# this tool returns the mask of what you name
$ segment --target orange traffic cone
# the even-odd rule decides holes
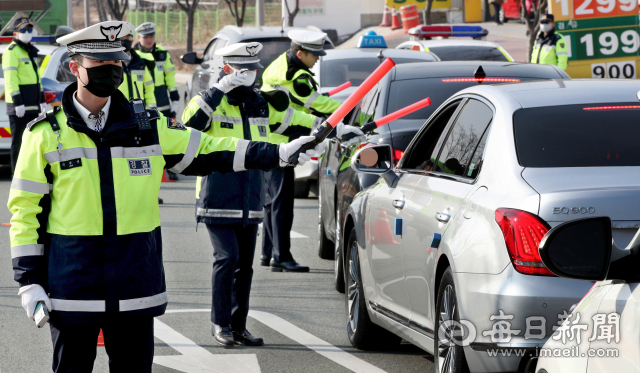
[[[382,22],[379,26],[380,27],[389,27],[391,26],[391,22],[390,13],[388,5],[385,4],[384,7]]]
[[[391,30],[394,30],[402,28],[399,17],[394,6],[392,9],[392,21]]]
[[[169,179],[166,173],[166,169],[165,171],[164,169],[162,177],[161,182],[176,182],[176,180],[173,180]]]
[[[99,347],[103,347],[105,346],[104,341],[103,332],[104,331],[100,330],[100,333],[97,340],[97,346]]]

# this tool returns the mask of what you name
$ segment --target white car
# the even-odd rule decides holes
[[[64,47],[36,43],[36,47],[39,51],[37,61],[39,67],[39,72],[45,94],[45,99],[50,106],[57,106],[61,104],[62,93],[69,84],[77,80],[70,71],[68,66],[70,59],[67,54],[67,49]],[[10,130],[9,119],[6,113],[5,90],[5,85],[4,76],[0,74],[0,164],[10,164],[10,158],[11,132]],[[2,55],[8,46],[8,44],[2,44],[0,47],[0,71],[2,68],[1,61]]]
[[[550,230],[540,244],[539,252],[544,264],[555,274],[562,277],[596,282],[591,290],[577,305],[561,326],[537,354],[539,358],[536,368],[537,373],[571,372],[576,373],[598,373],[639,372],[640,368],[640,258],[640,232],[625,249],[620,249],[613,243],[611,228],[617,224],[607,217],[598,217],[578,220],[562,224]]]
[[[499,44],[489,41],[469,39],[434,39],[432,40],[415,40],[403,42],[395,48],[397,49],[430,52],[437,56],[441,61],[458,61],[465,60],[488,61],[514,61],[510,54],[503,48]]]

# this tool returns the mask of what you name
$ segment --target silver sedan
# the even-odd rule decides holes
[[[376,184],[358,194],[350,206],[343,230],[347,317],[345,325],[352,345],[362,349],[397,343],[403,338],[433,354],[437,372],[489,372],[534,371],[536,352],[566,318],[570,310],[588,291],[593,283],[556,277],[543,263],[536,248],[547,231],[558,224],[582,217],[611,216],[614,239],[619,248],[629,244],[640,224],[640,154],[637,150],[640,116],[638,86],[634,81],[588,80],[554,80],[507,85],[475,86],[456,93],[437,109],[414,138],[394,170],[389,145],[369,145],[354,156],[351,167],[362,173],[376,173],[382,176]]]

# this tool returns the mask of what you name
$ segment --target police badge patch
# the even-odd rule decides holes
[[[171,129],[183,130],[183,131],[187,130],[185,126],[174,119],[170,118],[168,120],[168,128]]]
[[[563,48],[565,47],[565,43],[559,43],[560,47]]]

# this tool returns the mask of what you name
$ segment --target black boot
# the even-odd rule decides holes
[[[213,323],[212,328],[212,334],[216,342],[221,345],[225,347],[232,347],[234,344],[234,337],[229,326],[221,327]]]
[[[294,260],[289,261],[280,263],[276,262],[271,258],[270,264],[272,272],[280,272],[284,271],[289,272],[309,272],[309,267],[300,265]]]
[[[234,340],[235,340],[235,344],[239,345],[252,346],[260,346],[264,345],[263,338],[252,336],[246,329],[242,332],[238,332],[234,331],[232,332]]]
[[[260,265],[263,266],[269,267],[270,266],[270,262],[271,258],[264,255],[261,255],[260,260]]]

